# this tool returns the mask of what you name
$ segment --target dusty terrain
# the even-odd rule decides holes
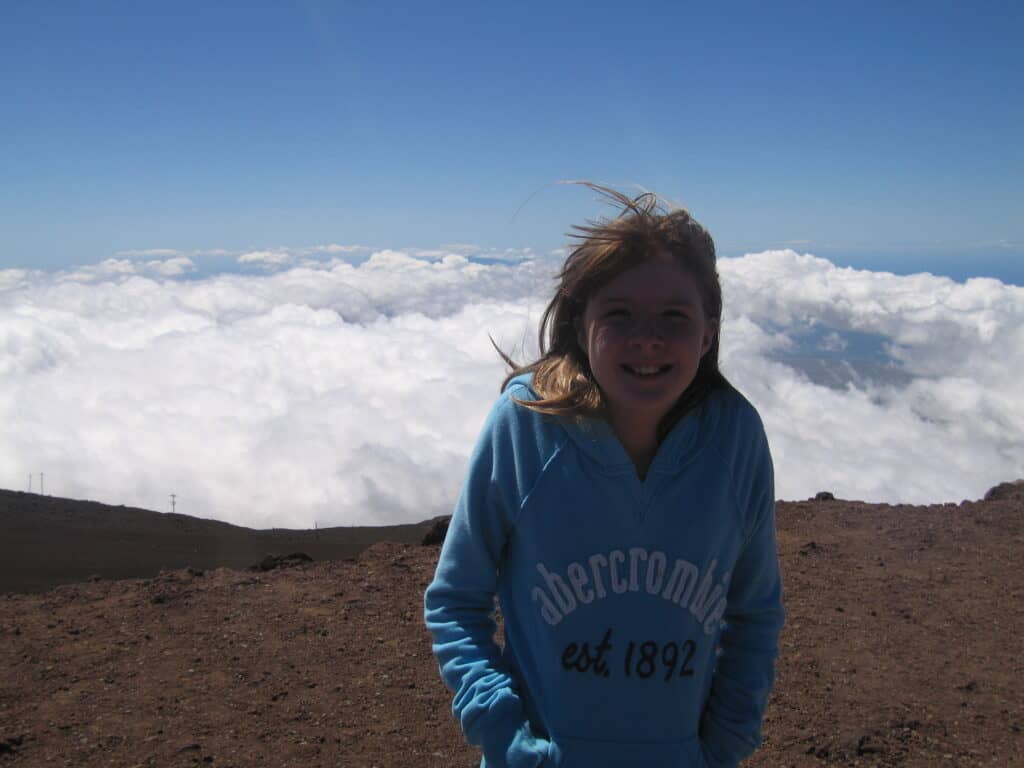
[[[308,532],[256,532],[150,513],[2,492],[0,501],[0,735],[0,766],[427,766],[476,766],[480,753],[464,744],[436,669],[421,616],[422,594],[432,575],[439,548],[417,544],[426,526]],[[1019,485],[996,500],[922,507],[875,505],[834,500],[778,504],[778,525],[788,613],[776,686],[766,718],[764,747],[745,766],[1024,766],[1024,568],[1024,503]],[[266,554],[294,551],[310,553],[316,561],[264,572],[243,569]],[[86,575],[92,580],[51,587]]]

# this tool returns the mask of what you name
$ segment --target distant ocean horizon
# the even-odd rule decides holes
[[[967,250],[960,252],[937,252],[917,249],[873,251],[866,249],[853,251],[807,246],[785,246],[790,250],[823,258],[838,267],[899,275],[928,274],[961,282],[975,278],[995,279],[1007,285],[1024,286],[1024,246]],[[239,263],[244,250],[180,251],[160,249],[147,257],[145,251],[131,254],[111,254],[108,258],[63,263],[53,258],[26,259],[0,254],[0,276],[6,271],[70,272],[104,262],[119,261],[145,262],[151,259],[166,259],[170,254],[191,259],[192,268],[170,276],[185,280],[201,279],[218,274],[262,274],[271,266],[296,266],[297,257],[276,265],[260,259]],[[558,261],[563,258],[562,251],[525,248],[505,250],[459,246],[450,251],[462,255],[473,262],[488,265],[531,259]],[[257,253],[300,255],[312,263],[337,256],[337,252],[344,248],[344,260],[355,266],[365,262],[373,253],[389,249],[354,246],[322,246],[311,248],[279,248]],[[749,254],[781,249],[739,249],[719,248],[719,258],[737,258]],[[427,249],[397,247],[390,249],[420,257],[425,253],[442,254],[446,247]]]
[[[792,249],[802,253],[809,253],[826,259],[836,266],[875,272],[888,272],[896,275],[931,274],[938,277],[947,277],[958,282],[963,282],[975,278],[986,278],[998,280],[1004,284],[1024,287],[1024,245],[1017,250],[998,253],[920,254],[902,252],[866,253],[832,252],[826,249],[804,248],[796,247]],[[733,254],[722,254],[727,257]]]

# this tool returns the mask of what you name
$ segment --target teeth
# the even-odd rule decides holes
[[[637,367],[627,366],[631,371],[639,375],[652,375],[661,372],[664,368],[659,366],[651,366]]]

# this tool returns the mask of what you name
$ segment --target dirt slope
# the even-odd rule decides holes
[[[153,578],[79,583],[35,594],[0,594],[0,766],[417,766],[476,766],[480,753],[465,744],[450,711],[450,697],[438,677],[421,617],[422,593],[432,575],[439,548],[381,541],[354,559],[319,562],[261,573],[227,569],[167,571]],[[928,507],[896,507],[837,501],[779,503],[778,522],[788,613],[776,685],[765,725],[765,745],[747,766],[1024,766],[1024,653],[1023,502],[1013,499]],[[189,546],[213,549],[201,532],[192,532]],[[53,552],[69,552],[74,541],[49,541]],[[100,514],[93,532],[106,526]]]

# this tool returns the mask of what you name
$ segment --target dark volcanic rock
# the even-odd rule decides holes
[[[253,571],[261,571],[265,572],[282,568],[286,568],[295,567],[307,563],[313,562],[313,559],[305,553],[293,553],[288,555],[275,555],[269,554],[258,563],[249,568]]]
[[[993,487],[987,491],[984,497],[984,501],[1001,500],[1020,500],[1024,499],[1024,479],[1019,479],[1014,481],[1001,483]]]
[[[432,526],[424,536],[421,543],[425,546],[430,546],[443,544],[451,517],[449,516],[438,518],[434,521]]]

